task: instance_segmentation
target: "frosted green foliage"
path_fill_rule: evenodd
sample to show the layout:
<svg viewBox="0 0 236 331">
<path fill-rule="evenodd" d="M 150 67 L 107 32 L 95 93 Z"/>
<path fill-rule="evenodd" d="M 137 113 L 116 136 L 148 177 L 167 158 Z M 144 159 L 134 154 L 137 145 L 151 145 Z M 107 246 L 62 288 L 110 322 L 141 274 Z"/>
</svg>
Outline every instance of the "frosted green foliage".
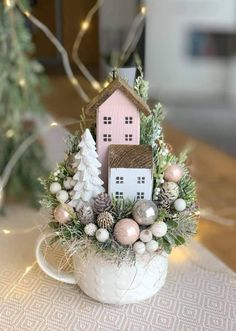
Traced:
<svg viewBox="0 0 236 331">
<path fill-rule="evenodd" d="M 42 106 L 39 95 L 37 90 L 39 86 L 39 76 L 42 72 L 42 67 L 40 63 L 31 58 L 31 54 L 34 49 L 29 31 L 25 24 L 25 20 L 15 5 L 11 8 L 6 8 L 1 0 L 0 5 L 0 122 L 2 127 L 6 128 L 10 127 L 15 130 L 20 130 L 22 123 L 22 116 L 29 113 L 36 113 L 42 111 Z"/>
<path fill-rule="evenodd" d="M 34 122 L 25 119 L 32 118 L 34 114 L 38 114 L 43 112 L 43 107 L 40 98 L 39 90 L 40 86 L 45 85 L 45 80 L 42 76 L 42 68 L 41 64 L 32 58 L 33 46 L 30 33 L 23 16 L 16 5 L 17 1 L 12 1 L 12 6 L 8 7 L 4 5 L 4 1 L 0 1 L 0 142 L 1 140 L 0 149 L 1 154 L 0 167 L 0 177 L 11 157 L 23 141 L 31 135 L 36 133 L 36 128 Z M 38 177 L 44 175 L 45 171 L 44 161 L 45 157 L 43 147 L 39 140 L 30 146 L 17 163 L 14 168 L 6 188 L 6 196 L 17 200 L 28 197 L 35 206 L 38 201 L 38 196 L 41 190 L 41 186 L 38 181 Z M 27 8 L 28 3 L 24 0 L 23 3 Z"/>
<path fill-rule="evenodd" d="M 140 140 L 141 144 L 148 144 L 152 146 L 156 145 L 155 144 L 155 141 L 161 137 L 162 131 L 161 124 L 164 118 L 164 115 L 162 106 L 159 102 L 154 108 L 151 115 L 149 116 L 148 117 L 142 114 L 141 117 L 141 135 Z"/>
<path fill-rule="evenodd" d="M 145 80 L 144 79 L 143 73 L 141 68 L 139 67 L 138 69 L 140 74 L 136 80 L 135 82 L 134 89 L 139 96 L 142 97 L 145 102 L 147 102 L 148 98 L 149 84 L 149 82 Z"/>
</svg>

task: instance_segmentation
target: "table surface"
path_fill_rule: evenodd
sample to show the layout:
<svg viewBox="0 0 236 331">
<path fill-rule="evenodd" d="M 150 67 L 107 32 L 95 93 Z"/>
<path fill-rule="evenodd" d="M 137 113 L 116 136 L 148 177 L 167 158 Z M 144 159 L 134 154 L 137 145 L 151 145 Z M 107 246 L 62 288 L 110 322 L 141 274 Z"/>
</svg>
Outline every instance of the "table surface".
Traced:
<svg viewBox="0 0 236 331">
<path fill-rule="evenodd" d="M 39 234 L 38 225 L 48 221 L 41 213 L 23 206 L 8 206 L 6 217 L 1 219 L 0 233 L 0 259 L 1 263 L 0 278 L 0 331 L 25 331 L 77 331 L 81 330 L 98 331 L 121 331 L 125 330 L 150 331 L 181 331 L 185 330 L 198 331 L 235 331 L 235 274 L 198 242 L 193 240 L 188 246 L 182 246 L 175 249 L 169 258 L 169 269 L 166 282 L 162 289 L 153 297 L 140 303 L 127 305 L 107 305 L 96 302 L 88 297 L 76 286 L 59 282 L 49 277 L 41 271 L 35 260 L 34 252 L 35 242 Z M 57 247 L 48 247 L 45 251 L 45 258 L 60 269 L 64 264 L 66 260 L 63 250 Z M 1 227 L 11 227 L 11 233 L 5 235 L 1 232 Z M 135 285 L 131 284 L 124 284 L 126 293 Z"/>
<path fill-rule="evenodd" d="M 193 175 L 196 179 L 198 186 L 198 194 L 200 207 L 203 211 L 199 224 L 199 230 L 197 239 L 207 247 L 231 268 L 236 272 L 236 257 L 234 253 L 235 240 L 236 236 L 236 171 L 236 160 L 215 148 L 176 129 L 167 124 L 165 127 L 166 139 L 174 148 L 175 153 L 181 151 L 187 144 L 191 144 L 193 149 L 190 158 L 190 165 Z M 52 89 L 50 94 L 46 97 L 45 101 L 49 111 L 58 118 L 79 118 L 81 107 L 84 105 L 80 98 L 71 87 L 67 79 L 62 76 L 52 77 Z M 90 97 L 95 96 L 89 85 L 82 81 L 83 86 Z M 210 212 L 210 215 L 206 216 L 206 211 Z M 76 127 L 69 127 L 73 131 Z"/>
</svg>

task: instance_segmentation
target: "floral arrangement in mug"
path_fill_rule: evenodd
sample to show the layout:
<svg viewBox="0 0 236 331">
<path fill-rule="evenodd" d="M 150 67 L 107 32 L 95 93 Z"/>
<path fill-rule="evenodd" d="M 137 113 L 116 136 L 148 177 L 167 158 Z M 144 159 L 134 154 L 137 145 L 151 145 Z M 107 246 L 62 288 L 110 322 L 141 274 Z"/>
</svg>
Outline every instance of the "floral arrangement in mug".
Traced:
<svg viewBox="0 0 236 331">
<path fill-rule="evenodd" d="M 120 261 L 126 259 L 135 260 L 136 255 L 149 254 L 159 254 L 164 251 L 169 254 L 173 247 L 183 244 L 196 233 L 199 214 L 196 198 L 196 192 L 195 183 L 186 164 L 186 153 L 182 153 L 178 156 L 173 155 L 171 146 L 164 141 L 161 124 L 164 117 L 161 105 L 156 105 L 152 111 L 147 105 L 148 85 L 141 74 L 137 79 L 133 90 L 125 81 L 115 76 L 110 83 L 85 109 L 86 114 L 97 111 L 96 126 L 87 130 L 85 124 L 81 134 L 69 135 L 66 157 L 47 178 L 41 179 L 45 189 L 45 197 L 41 202 L 43 206 L 50 208 L 51 212 L 51 220 L 49 225 L 55 232 L 54 241 L 58 240 L 67 246 L 72 254 L 78 249 L 85 252 L 91 249 L 110 258 Z M 96 137 L 91 133 L 96 131 Z"/>
</svg>

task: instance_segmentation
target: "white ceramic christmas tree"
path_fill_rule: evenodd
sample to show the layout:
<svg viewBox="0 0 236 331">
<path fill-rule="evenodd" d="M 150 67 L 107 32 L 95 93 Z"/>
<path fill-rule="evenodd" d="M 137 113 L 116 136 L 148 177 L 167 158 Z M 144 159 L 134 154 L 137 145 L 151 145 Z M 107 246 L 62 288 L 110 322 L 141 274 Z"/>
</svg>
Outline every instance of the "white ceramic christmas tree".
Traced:
<svg viewBox="0 0 236 331">
<path fill-rule="evenodd" d="M 97 160 L 98 156 L 96 149 L 96 145 L 94 140 L 91 134 L 89 129 L 86 129 L 84 133 L 81 138 L 81 141 L 79 145 L 80 150 L 75 156 L 77 166 L 77 170 L 73 178 L 76 182 L 74 187 L 72 196 L 70 204 L 74 207 L 79 208 L 84 204 L 91 202 L 92 198 L 96 197 L 99 193 L 104 192 L 103 181 L 99 178 L 101 163 Z"/>
</svg>

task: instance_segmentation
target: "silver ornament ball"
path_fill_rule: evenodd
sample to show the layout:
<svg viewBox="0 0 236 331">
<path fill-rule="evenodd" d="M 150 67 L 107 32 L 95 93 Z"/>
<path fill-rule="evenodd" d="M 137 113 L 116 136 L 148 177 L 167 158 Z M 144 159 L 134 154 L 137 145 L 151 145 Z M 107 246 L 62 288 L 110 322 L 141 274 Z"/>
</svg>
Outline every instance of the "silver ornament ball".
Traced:
<svg viewBox="0 0 236 331">
<path fill-rule="evenodd" d="M 158 210 L 156 204 L 155 206 L 154 202 L 147 200 L 140 200 L 136 202 L 133 208 L 133 212 L 132 212 L 134 220 L 139 224 L 141 225 L 145 225 L 145 226 L 153 224 L 157 218 L 158 214 Z"/>
</svg>

